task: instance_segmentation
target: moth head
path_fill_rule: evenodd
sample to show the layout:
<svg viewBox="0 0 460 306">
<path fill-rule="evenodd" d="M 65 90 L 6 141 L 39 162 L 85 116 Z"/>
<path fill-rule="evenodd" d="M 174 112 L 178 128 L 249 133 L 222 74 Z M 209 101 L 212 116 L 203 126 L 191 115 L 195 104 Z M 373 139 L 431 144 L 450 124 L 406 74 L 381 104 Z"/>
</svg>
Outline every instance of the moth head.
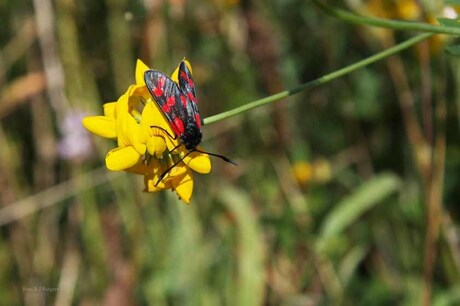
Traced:
<svg viewBox="0 0 460 306">
<path fill-rule="evenodd" d="M 183 134 L 180 137 L 182 143 L 185 147 L 188 150 L 192 150 L 196 149 L 196 148 L 201 141 L 202 137 L 201 129 L 195 124 L 193 122 L 189 122 L 191 123 L 188 123 L 185 129 Z"/>
</svg>

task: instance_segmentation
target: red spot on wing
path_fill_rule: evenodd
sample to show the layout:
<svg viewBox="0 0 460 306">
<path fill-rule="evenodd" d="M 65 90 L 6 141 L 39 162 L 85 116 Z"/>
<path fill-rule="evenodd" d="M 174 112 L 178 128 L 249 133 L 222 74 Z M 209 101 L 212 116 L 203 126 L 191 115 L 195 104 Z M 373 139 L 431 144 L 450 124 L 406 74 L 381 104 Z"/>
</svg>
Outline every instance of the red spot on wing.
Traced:
<svg viewBox="0 0 460 306">
<path fill-rule="evenodd" d="M 180 98 L 182 103 L 184 107 L 185 108 L 186 108 L 187 100 L 186 96 L 182 94 L 181 94 Z"/>
<path fill-rule="evenodd" d="M 168 113 L 170 112 L 171 108 L 166 102 L 162 107 L 163 112 Z"/>
<path fill-rule="evenodd" d="M 177 135 L 179 135 L 183 134 L 184 130 L 184 124 L 182 120 L 180 118 L 176 117 L 173 121 L 173 128 Z"/>
<path fill-rule="evenodd" d="M 163 90 L 158 87 L 155 87 L 153 91 L 154 95 L 158 97 L 162 96 L 163 94 Z"/>
<path fill-rule="evenodd" d="M 161 88 L 165 86 L 165 82 L 166 78 L 165 80 L 164 76 L 159 76 L 158 79 L 158 86 Z"/>
<path fill-rule="evenodd" d="M 198 127 L 201 128 L 201 122 L 199 114 L 196 113 L 195 116 L 195 120 Z"/>
<path fill-rule="evenodd" d="M 189 88 L 194 88 L 194 83 L 192 79 L 190 78 L 189 77 L 185 71 L 181 71 L 181 77 L 186 80 L 188 84 L 191 87 Z"/>
<path fill-rule="evenodd" d="M 175 97 L 173 96 L 171 96 L 166 99 L 166 103 L 162 105 L 162 108 L 163 112 L 168 113 L 170 113 L 171 109 L 175 104 Z"/>
<path fill-rule="evenodd" d="M 187 95 L 190 100 L 195 103 L 196 103 L 198 102 L 196 98 L 191 92 L 187 92 Z"/>
<path fill-rule="evenodd" d="M 166 104 L 170 107 L 174 106 L 174 105 L 176 102 L 175 97 L 173 96 L 171 96 L 167 98 Z"/>
<path fill-rule="evenodd" d="M 164 77 L 163 76 L 159 76 L 157 82 L 159 83 L 155 87 L 153 91 L 154 95 L 158 97 L 162 96 L 163 94 L 163 89 L 165 85 L 165 81 L 166 81 Z"/>
</svg>

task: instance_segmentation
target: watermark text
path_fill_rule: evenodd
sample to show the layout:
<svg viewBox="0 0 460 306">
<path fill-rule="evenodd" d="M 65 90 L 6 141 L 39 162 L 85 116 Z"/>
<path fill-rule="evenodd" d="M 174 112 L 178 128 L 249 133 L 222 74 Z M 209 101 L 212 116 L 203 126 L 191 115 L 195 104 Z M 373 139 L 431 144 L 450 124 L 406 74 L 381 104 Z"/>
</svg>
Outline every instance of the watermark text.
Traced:
<svg viewBox="0 0 460 306">
<path fill-rule="evenodd" d="M 54 293 L 58 291 L 60 289 L 58 288 L 42 286 L 39 286 L 27 287 L 23 286 L 22 289 L 24 293 Z"/>
</svg>

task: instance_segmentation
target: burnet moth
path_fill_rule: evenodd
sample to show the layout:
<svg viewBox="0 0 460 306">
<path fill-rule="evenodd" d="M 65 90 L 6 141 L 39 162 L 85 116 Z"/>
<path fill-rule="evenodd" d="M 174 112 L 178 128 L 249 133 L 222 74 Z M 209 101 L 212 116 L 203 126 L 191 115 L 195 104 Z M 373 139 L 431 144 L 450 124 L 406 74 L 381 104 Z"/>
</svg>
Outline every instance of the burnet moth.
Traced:
<svg viewBox="0 0 460 306">
<path fill-rule="evenodd" d="M 178 74 L 178 84 L 162 72 L 155 70 L 147 70 L 144 75 L 145 82 L 148 89 L 153 98 L 164 114 L 176 136 L 168 135 L 174 139 L 179 138 L 180 143 L 173 151 L 182 144 L 188 152 L 179 160 L 161 174 L 158 181 L 155 186 L 176 166 L 187 156 L 193 152 L 199 152 L 218 157 L 231 164 L 237 165 L 234 161 L 222 155 L 198 150 L 197 147 L 202 140 L 201 121 L 198 106 L 196 91 L 191 72 L 183 59 L 179 65 Z"/>
</svg>

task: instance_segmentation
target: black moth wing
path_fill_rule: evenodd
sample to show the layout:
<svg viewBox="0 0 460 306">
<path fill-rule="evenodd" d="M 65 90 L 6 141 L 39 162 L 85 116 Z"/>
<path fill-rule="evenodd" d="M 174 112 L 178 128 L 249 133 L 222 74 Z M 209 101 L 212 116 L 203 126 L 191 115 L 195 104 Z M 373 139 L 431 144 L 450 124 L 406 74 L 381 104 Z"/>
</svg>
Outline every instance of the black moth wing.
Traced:
<svg viewBox="0 0 460 306">
<path fill-rule="evenodd" d="M 195 86 L 193 80 L 192 74 L 187 65 L 185 61 L 182 61 L 179 66 L 179 70 L 178 77 L 180 90 L 187 94 L 188 98 L 190 98 L 193 102 L 197 102 L 196 99 L 196 91 Z M 188 95 L 189 92 L 192 95 Z"/>
<path fill-rule="evenodd" d="M 184 131 L 184 125 L 186 125 L 188 120 L 188 113 L 183 101 L 185 97 L 175 82 L 162 72 L 155 70 L 147 70 L 144 75 L 145 83 L 154 100 L 163 112 L 177 136 L 181 136 Z"/>
<path fill-rule="evenodd" d="M 186 107 L 188 116 L 191 120 L 195 121 L 198 126 L 201 127 L 201 119 L 198 107 L 198 102 L 196 93 L 196 89 L 194 83 L 191 71 L 187 66 L 185 61 L 182 61 L 179 66 L 178 79 L 179 87 L 181 91 L 187 98 L 187 102 Z"/>
</svg>

